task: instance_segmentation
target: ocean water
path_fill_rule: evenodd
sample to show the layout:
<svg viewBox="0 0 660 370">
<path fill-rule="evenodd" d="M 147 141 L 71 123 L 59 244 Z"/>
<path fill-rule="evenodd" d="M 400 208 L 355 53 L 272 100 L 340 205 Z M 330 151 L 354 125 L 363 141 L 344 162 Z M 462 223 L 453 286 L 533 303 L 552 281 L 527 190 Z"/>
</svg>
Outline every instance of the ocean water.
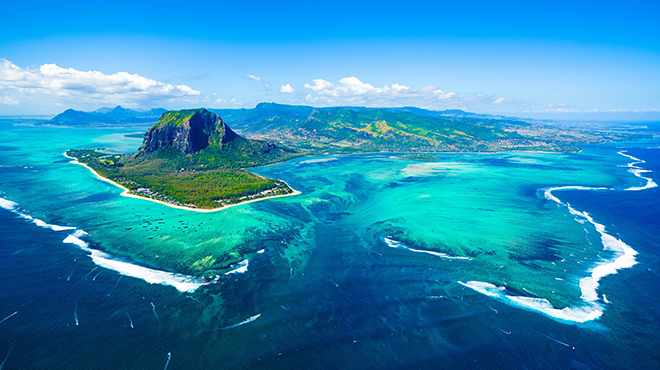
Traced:
<svg viewBox="0 0 660 370">
<path fill-rule="evenodd" d="M 142 128 L 90 129 L 37 128 L 3 123 L 0 132 L 0 321 L 0 358 L 3 369 L 272 368 L 580 368 L 658 368 L 660 364 L 660 201 L 657 174 L 660 170 L 660 140 L 588 147 L 576 154 L 521 153 L 473 154 L 438 154 L 438 163 L 401 160 L 387 153 L 303 158 L 254 170 L 259 174 L 284 179 L 301 195 L 246 204 L 215 213 L 194 213 L 120 195 L 121 190 L 97 178 L 62 155 L 67 148 L 101 148 L 118 153 L 135 151 L 142 140 L 123 137 Z M 188 275 L 192 270 L 179 262 L 208 256 L 221 260 L 227 268 L 209 284 Z"/>
</svg>

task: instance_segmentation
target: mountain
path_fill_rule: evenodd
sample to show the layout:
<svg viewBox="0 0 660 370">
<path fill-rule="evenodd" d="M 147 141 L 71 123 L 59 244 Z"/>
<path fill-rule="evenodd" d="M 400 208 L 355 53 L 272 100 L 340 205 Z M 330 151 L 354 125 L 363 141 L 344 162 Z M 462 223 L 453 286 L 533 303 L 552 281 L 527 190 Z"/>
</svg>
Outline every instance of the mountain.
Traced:
<svg viewBox="0 0 660 370">
<path fill-rule="evenodd" d="M 240 132 L 244 134 L 276 141 L 301 149 L 316 151 L 487 151 L 510 149 L 526 149 L 543 146 L 550 150 L 557 150 L 556 146 L 550 145 L 506 129 L 508 124 L 517 121 L 508 119 L 497 119 L 492 116 L 478 118 L 461 111 L 428 111 L 416 108 L 317 108 L 306 106 L 293 106 L 270 103 L 260 103 L 254 109 L 228 110 L 223 111 L 226 120 Z M 528 123 L 520 122 L 521 126 Z"/>
<path fill-rule="evenodd" d="M 412 107 L 387 108 L 337 107 L 316 108 L 308 106 L 296 106 L 271 103 L 261 103 L 252 109 L 221 109 L 224 120 L 241 134 L 277 142 L 313 153 L 337 152 L 384 151 L 499 151 L 508 150 L 577 151 L 581 145 L 618 141 L 638 140 L 650 136 L 632 128 L 592 124 L 561 124 L 557 122 L 465 112 L 459 109 L 435 111 Z"/>
<path fill-rule="evenodd" d="M 281 116 L 286 116 L 299 119 L 308 117 L 313 111 L 329 111 L 335 109 L 344 109 L 358 112 L 367 111 L 371 111 L 408 112 L 418 116 L 442 118 L 454 118 L 458 120 L 469 119 L 485 121 L 489 121 L 496 125 L 506 122 L 521 125 L 527 125 L 528 119 L 495 115 L 472 113 L 457 109 L 435 111 L 414 107 L 377 108 L 353 106 L 321 107 L 302 106 L 273 103 L 258 103 L 254 109 L 212 109 L 212 111 L 221 115 L 225 120 L 233 125 L 236 129 L 241 130 L 246 126 L 245 128 L 249 129 L 250 121 L 262 119 L 266 117 Z"/>
<path fill-rule="evenodd" d="M 115 118 L 88 113 L 71 109 L 67 109 L 67 110 L 57 115 L 45 123 L 53 125 L 74 126 L 106 125 L 119 123 Z"/>
<path fill-rule="evenodd" d="M 303 119 L 307 117 L 315 110 L 324 110 L 324 108 L 316 108 L 309 106 L 303 106 L 287 105 L 275 103 L 259 103 L 252 109 L 212 109 L 212 111 L 222 116 L 224 120 L 228 122 L 236 129 L 240 131 L 252 132 L 255 124 L 260 121 L 276 117 L 283 117 L 289 119 Z"/>
<path fill-rule="evenodd" d="M 134 118 L 157 118 L 163 113 L 167 112 L 167 110 L 163 108 L 155 108 L 148 110 L 133 110 L 128 108 L 124 108 L 119 105 L 114 108 L 109 108 L 107 107 L 101 108 L 91 113 L 124 120 Z"/>
<path fill-rule="evenodd" d="M 222 122 L 232 127 L 237 134 L 265 140 L 270 143 L 254 144 L 243 137 L 231 145 L 237 146 L 235 153 L 249 149 L 256 145 L 255 152 L 268 153 L 278 147 L 288 146 L 309 153 L 383 151 L 403 152 L 408 151 L 495 151 L 512 150 L 577 151 L 580 145 L 640 139 L 646 137 L 633 129 L 600 125 L 560 124 L 554 122 L 466 112 L 459 109 L 436 111 L 413 107 L 378 108 L 356 107 L 321 107 L 301 106 L 272 103 L 261 103 L 251 109 L 213 109 L 206 112 L 222 115 Z M 68 110 L 52 119 L 46 124 L 76 126 L 102 126 L 154 122 L 165 110 L 161 108 L 144 111 L 137 111 L 118 106 L 114 108 L 103 108 L 91 113 Z M 196 142 L 196 134 L 206 129 L 196 130 L 194 120 L 189 133 L 175 130 L 158 132 L 158 136 L 168 140 L 173 139 L 175 135 L 190 135 L 188 154 L 204 145 Z M 270 154 L 253 163 L 243 156 L 245 167 L 258 162 L 269 162 Z M 216 147 L 209 144 L 209 149 L 200 151 L 213 152 Z M 225 156 L 229 151 L 213 153 L 217 156 Z M 192 109 L 174 112 L 192 112 Z M 229 162 L 240 160 L 236 157 Z M 176 141 L 184 140 L 182 136 Z M 273 142 L 281 144 L 273 146 Z"/>
<path fill-rule="evenodd" d="M 104 114 L 108 113 L 114 109 L 115 108 L 107 107 L 103 107 L 89 113 L 96 114 Z"/>
<path fill-rule="evenodd" d="M 139 113 L 133 110 L 124 108 L 118 105 L 115 108 L 104 114 L 104 116 L 119 119 L 123 119 L 136 117 L 136 113 Z"/>
<path fill-rule="evenodd" d="M 146 111 L 138 111 L 117 106 L 113 108 L 104 107 L 92 112 L 85 112 L 69 109 L 64 112 L 59 114 L 50 120 L 45 122 L 45 124 L 53 125 L 74 126 L 100 126 L 152 122 L 157 120 L 160 115 L 167 111 L 162 108 L 157 108 Z"/>
<path fill-rule="evenodd" d="M 248 139 L 237 134 L 224 122 L 220 116 L 203 108 L 165 112 L 156 123 L 147 130 L 142 144 L 135 158 L 157 158 L 166 157 L 171 161 L 176 158 L 178 168 L 240 168 L 267 164 L 280 161 L 291 156 L 294 152 L 287 148 L 283 148 L 267 141 Z"/>
<path fill-rule="evenodd" d="M 136 117 L 158 117 L 163 113 L 167 112 L 167 110 L 163 108 L 154 108 L 144 111 L 133 111 L 136 112 Z"/>
<path fill-rule="evenodd" d="M 169 112 L 162 115 L 157 123 L 149 128 L 145 135 L 143 144 L 137 154 L 143 154 L 155 152 L 160 149 L 174 148 L 184 154 L 193 154 L 213 144 L 222 145 L 234 140 L 237 136 L 222 120 L 217 114 L 210 112 L 205 109 L 185 110 Z"/>
<path fill-rule="evenodd" d="M 86 164 L 103 176 L 124 186 L 133 194 L 180 206 L 184 205 L 195 208 L 215 208 L 225 205 L 272 196 L 292 194 L 293 190 L 283 181 L 265 178 L 249 172 L 243 168 L 277 163 L 300 155 L 292 150 L 265 141 L 248 139 L 237 134 L 216 114 L 205 108 L 165 112 L 156 123 L 145 134 L 143 143 L 136 154 L 111 155 L 95 150 L 68 150 L 66 154 Z"/>
</svg>

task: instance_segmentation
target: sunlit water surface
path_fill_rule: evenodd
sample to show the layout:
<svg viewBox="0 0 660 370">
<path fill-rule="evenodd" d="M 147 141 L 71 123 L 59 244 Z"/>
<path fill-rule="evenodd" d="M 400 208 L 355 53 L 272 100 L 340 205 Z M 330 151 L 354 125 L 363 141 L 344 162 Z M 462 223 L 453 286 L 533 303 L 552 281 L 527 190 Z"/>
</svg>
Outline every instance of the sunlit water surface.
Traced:
<svg viewBox="0 0 660 370">
<path fill-rule="evenodd" d="M 254 170 L 261 175 L 284 179 L 302 195 L 247 204 L 214 213 L 194 213 L 120 195 L 122 190 L 100 180 L 62 155 L 68 148 L 103 148 L 116 153 L 136 151 L 142 140 L 123 137 L 140 129 L 63 129 L 2 125 L 0 131 L 0 262 L 0 357 L 5 369 L 108 368 L 380 368 L 657 368 L 660 364 L 660 285 L 659 270 L 660 190 L 652 186 L 660 169 L 659 141 L 589 147 L 577 154 L 517 153 L 477 154 L 438 154 L 439 162 L 417 162 L 395 158 L 391 153 L 303 158 Z M 190 272 L 179 261 L 210 256 L 223 260 L 230 272 L 207 285 L 173 274 Z M 105 251 L 108 263 L 90 257 L 90 250 Z M 63 242 L 72 235 L 84 245 Z M 551 189 L 577 185 L 588 189 Z"/>
</svg>

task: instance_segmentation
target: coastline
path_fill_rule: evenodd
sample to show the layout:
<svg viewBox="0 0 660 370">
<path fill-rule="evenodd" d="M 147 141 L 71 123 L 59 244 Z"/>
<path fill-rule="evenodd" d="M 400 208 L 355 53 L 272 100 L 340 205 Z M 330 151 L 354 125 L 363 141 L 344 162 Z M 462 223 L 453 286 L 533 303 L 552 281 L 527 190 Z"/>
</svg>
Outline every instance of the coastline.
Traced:
<svg viewBox="0 0 660 370">
<path fill-rule="evenodd" d="M 254 202 L 270 199 L 299 195 L 301 192 L 294 189 L 284 180 L 278 180 L 283 182 L 294 192 L 288 194 L 269 196 L 261 198 L 249 200 L 216 208 L 210 209 L 191 208 L 191 207 L 180 206 L 157 200 L 137 195 L 131 194 L 129 189 L 109 179 L 102 176 L 93 169 L 84 163 L 79 162 L 75 157 L 68 156 L 65 151 L 63 155 L 68 158 L 73 160 L 69 162 L 71 163 L 83 166 L 93 173 L 96 177 L 102 181 L 107 182 L 123 190 L 121 196 L 150 201 L 164 205 L 169 207 L 188 211 L 204 213 L 218 212 L 232 207 Z"/>
<path fill-rule="evenodd" d="M 285 183 L 293 192 L 289 194 L 269 196 L 263 198 L 248 200 L 216 208 L 208 209 L 195 208 L 180 206 L 165 202 L 133 194 L 131 194 L 129 189 L 111 180 L 100 175 L 93 169 L 87 165 L 78 161 L 75 157 L 68 156 L 65 151 L 63 155 L 72 160 L 70 163 L 81 165 L 91 171 L 100 180 L 111 184 L 122 189 L 124 191 L 119 195 L 131 198 L 146 200 L 161 204 L 169 207 L 193 212 L 206 213 L 218 212 L 232 207 L 254 202 L 265 200 L 298 195 L 303 193 L 292 188 L 285 180 L 276 179 Z M 521 152 L 547 154 L 561 154 L 578 153 L 583 150 L 576 152 L 560 152 L 546 151 L 524 150 L 489 151 L 463 152 L 458 151 L 440 152 L 399 152 L 379 151 L 367 152 L 345 153 L 331 153 L 312 155 L 305 155 L 298 157 L 292 158 L 279 162 L 265 165 L 259 167 L 267 167 L 283 163 L 295 158 L 316 157 L 329 155 L 344 156 L 371 154 L 459 154 L 471 153 L 476 154 L 493 154 L 509 152 Z M 250 172 L 262 178 L 265 178 L 257 173 Z M 403 159 L 391 156 L 388 158 L 399 159 Z"/>
</svg>

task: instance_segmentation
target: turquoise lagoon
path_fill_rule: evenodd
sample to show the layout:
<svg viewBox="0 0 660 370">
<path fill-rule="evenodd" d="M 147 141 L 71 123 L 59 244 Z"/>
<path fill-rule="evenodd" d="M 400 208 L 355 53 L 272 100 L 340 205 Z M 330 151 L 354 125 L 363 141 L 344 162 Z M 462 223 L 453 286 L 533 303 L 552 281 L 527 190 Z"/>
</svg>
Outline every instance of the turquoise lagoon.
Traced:
<svg viewBox="0 0 660 370">
<path fill-rule="evenodd" d="M 659 337 L 635 315 L 655 315 L 634 309 L 625 288 L 635 281 L 629 274 L 648 270 L 648 249 L 658 242 L 649 225 L 629 224 L 624 212 L 613 210 L 632 200 L 639 203 L 625 212 L 648 213 L 642 199 L 655 191 L 652 173 L 642 171 L 653 166 L 653 142 L 591 147 L 573 155 L 525 152 L 437 154 L 439 162 L 420 162 L 401 159 L 387 153 L 307 157 L 253 170 L 258 174 L 285 180 L 301 195 L 246 204 L 211 213 L 192 212 L 120 195 L 122 190 L 100 179 L 62 155 L 68 148 L 104 148 L 113 154 L 136 151 L 142 140 L 123 136 L 144 128 L 88 129 L 46 128 L 3 124 L 0 140 L 0 189 L 7 219 L 22 232 L 19 243 L 25 243 L 31 232 L 48 236 L 44 252 L 57 259 L 53 290 L 66 297 L 64 319 L 49 326 L 68 336 L 71 329 L 107 331 L 100 363 L 116 363 L 123 368 L 162 366 L 169 352 L 173 367 L 191 363 L 199 367 L 395 367 L 404 366 L 461 368 L 475 364 L 479 367 L 619 367 L 634 363 L 652 366 Z M 60 360 L 65 343 L 55 339 L 54 349 L 32 359 L 29 344 L 14 350 L 11 358 L 35 368 L 48 367 Z M 215 268 L 200 279 L 193 262 L 212 256 Z M 20 339 L 45 328 L 34 323 L 14 329 Z M 621 341 L 629 342 L 629 361 L 612 354 Z M 69 362 L 84 364 L 84 355 L 68 349 Z M 96 310 L 94 321 L 78 320 L 91 310 Z M 30 266 L 36 275 L 41 265 L 38 258 Z M 20 322 L 20 309 L 7 323 Z M 101 355 L 90 348 L 85 351 L 88 356 Z M 18 292 L 11 301 L 22 299 Z"/>
</svg>

